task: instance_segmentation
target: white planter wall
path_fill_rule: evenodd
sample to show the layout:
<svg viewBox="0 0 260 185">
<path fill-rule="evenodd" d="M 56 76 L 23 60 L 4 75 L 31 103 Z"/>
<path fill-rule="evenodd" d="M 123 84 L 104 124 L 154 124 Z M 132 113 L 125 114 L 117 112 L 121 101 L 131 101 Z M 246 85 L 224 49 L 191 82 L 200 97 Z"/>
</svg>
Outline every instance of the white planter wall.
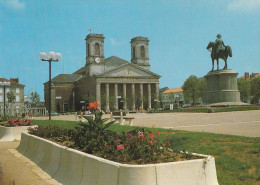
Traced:
<svg viewBox="0 0 260 185">
<path fill-rule="evenodd" d="M 46 172 L 59 182 L 65 185 L 144 185 L 218 185 L 214 158 L 210 156 L 200 155 L 206 158 L 200 159 L 176 162 L 141 165 L 133 165 L 123 164 L 111 161 L 59 145 L 42 138 L 25 133 L 22 133 L 22 137 L 21 142 L 17 149 L 22 154 L 34 162 Z"/>
<path fill-rule="evenodd" d="M 0 142 L 5 141 L 9 141 L 20 140 L 21 138 L 21 133 L 23 132 L 27 132 L 27 129 L 31 126 L 26 126 L 10 127 L 6 127 L 0 126 Z"/>
</svg>

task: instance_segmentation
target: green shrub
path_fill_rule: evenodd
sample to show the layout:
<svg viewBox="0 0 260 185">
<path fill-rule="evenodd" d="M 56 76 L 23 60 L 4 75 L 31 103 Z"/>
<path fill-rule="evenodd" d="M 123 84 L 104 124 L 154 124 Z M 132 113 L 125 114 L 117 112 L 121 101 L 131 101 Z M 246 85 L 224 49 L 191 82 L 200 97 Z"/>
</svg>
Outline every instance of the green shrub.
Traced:
<svg viewBox="0 0 260 185">
<path fill-rule="evenodd" d="M 108 131 L 108 127 L 115 123 L 114 122 L 114 121 L 104 124 L 104 123 L 108 121 L 109 118 L 103 119 L 101 119 L 102 115 L 102 112 L 95 111 L 95 118 L 94 120 L 92 116 L 86 118 L 88 122 L 86 123 L 79 123 L 80 127 L 76 127 L 73 133 L 72 140 L 75 144 L 75 146 L 84 151 L 84 152 L 91 153 L 99 151 L 104 145 L 105 141 L 112 140 L 115 134 L 115 133 L 109 130 Z"/>
<path fill-rule="evenodd" d="M 71 138 L 73 134 L 74 130 L 66 129 L 56 126 L 50 125 L 46 125 L 48 126 L 40 126 L 28 129 L 30 134 L 31 134 L 47 139 L 57 142 L 60 144 L 68 146 L 72 146 Z"/>
</svg>

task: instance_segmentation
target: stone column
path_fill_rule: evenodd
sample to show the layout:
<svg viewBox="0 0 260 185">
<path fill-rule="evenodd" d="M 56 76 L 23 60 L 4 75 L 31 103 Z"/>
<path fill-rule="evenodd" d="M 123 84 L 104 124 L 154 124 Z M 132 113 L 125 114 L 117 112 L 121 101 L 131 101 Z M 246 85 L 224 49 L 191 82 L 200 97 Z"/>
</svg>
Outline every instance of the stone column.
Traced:
<svg viewBox="0 0 260 185">
<path fill-rule="evenodd" d="M 126 110 L 127 108 L 126 94 L 126 84 L 123 84 L 123 101 L 124 101 L 123 105 L 123 109 Z"/>
<path fill-rule="evenodd" d="M 143 85 L 144 84 L 140 83 L 140 95 L 141 105 L 141 109 L 143 109 Z"/>
<path fill-rule="evenodd" d="M 148 84 L 148 110 L 151 109 L 151 86 L 148 82 L 147 86 Z"/>
<path fill-rule="evenodd" d="M 118 97 L 117 99 L 118 95 L 118 85 L 116 84 L 114 84 L 114 90 L 115 102 L 115 106 L 114 104 L 115 108 L 114 106 L 115 110 L 118 110 Z"/>
<path fill-rule="evenodd" d="M 159 83 L 154 84 L 156 85 L 156 90 L 155 94 L 156 92 L 156 97 L 154 97 L 158 100 L 156 101 L 159 101 Z"/>
<path fill-rule="evenodd" d="M 132 102 L 132 110 L 135 110 L 135 86 L 133 82 L 131 85 L 131 94 L 132 98 L 131 96 Z"/>
<path fill-rule="evenodd" d="M 96 100 L 99 105 L 98 104 L 98 109 L 101 109 L 101 94 L 100 93 L 101 89 L 101 85 L 102 84 L 98 83 L 96 85 Z"/>
<path fill-rule="evenodd" d="M 106 111 L 109 112 L 109 83 L 106 83 Z"/>
</svg>

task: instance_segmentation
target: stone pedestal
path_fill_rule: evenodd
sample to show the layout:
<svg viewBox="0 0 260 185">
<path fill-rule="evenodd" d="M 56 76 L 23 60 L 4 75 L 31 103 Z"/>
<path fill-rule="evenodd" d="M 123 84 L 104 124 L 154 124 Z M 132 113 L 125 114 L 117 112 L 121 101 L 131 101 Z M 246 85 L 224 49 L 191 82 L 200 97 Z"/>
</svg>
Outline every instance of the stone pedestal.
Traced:
<svg viewBox="0 0 260 185">
<path fill-rule="evenodd" d="M 206 103 L 211 104 L 223 102 L 228 102 L 232 104 L 231 102 L 235 102 L 233 103 L 236 104 L 240 102 L 240 93 L 237 87 L 237 77 L 238 73 L 237 73 L 233 70 L 220 70 L 216 71 L 210 72 L 205 76 L 206 80 Z"/>
</svg>

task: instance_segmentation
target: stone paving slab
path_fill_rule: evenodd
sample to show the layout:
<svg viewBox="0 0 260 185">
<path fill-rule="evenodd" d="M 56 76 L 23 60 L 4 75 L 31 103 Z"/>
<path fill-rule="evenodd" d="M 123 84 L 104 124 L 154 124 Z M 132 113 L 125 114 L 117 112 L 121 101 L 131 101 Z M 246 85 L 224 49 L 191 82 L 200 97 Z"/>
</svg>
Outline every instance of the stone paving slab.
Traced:
<svg viewBox="0 0 260 185">
<path fill-rule="evenodd" d="M 14 142 L 0 142 L 0 184 L 3 185 L 61 185 L 57 181 L 51 178 L 48 174 L 43 171 L 35 164 L 15 150 L 19 144 L 21 142 L 17 141 L 12 141 Z"/>
</svg>

